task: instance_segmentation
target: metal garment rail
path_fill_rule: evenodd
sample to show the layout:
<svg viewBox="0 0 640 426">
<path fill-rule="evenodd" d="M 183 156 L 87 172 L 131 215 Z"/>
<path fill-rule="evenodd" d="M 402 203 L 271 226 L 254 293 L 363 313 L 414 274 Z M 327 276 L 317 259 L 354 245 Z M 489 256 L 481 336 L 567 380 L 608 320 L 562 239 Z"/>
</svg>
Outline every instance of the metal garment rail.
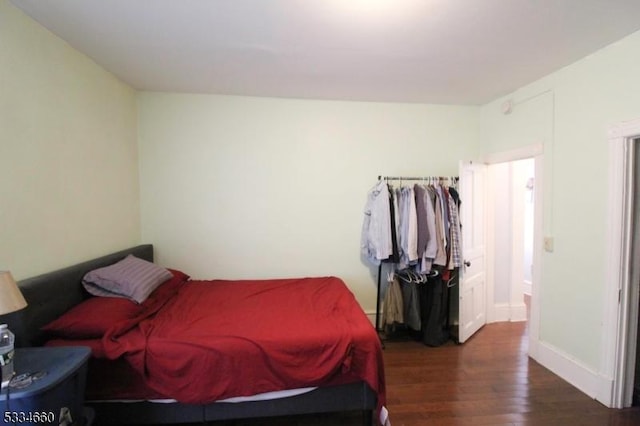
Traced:
<svg viewBox="0 0 640 426">
<path fill-rule="evenodd" d="M 446 182 L 450 183 L 457 184 L 459 177 L 455 176 L 436 176 L 414 177 L 390 176 L 383 176 L 379 175 L 377 180 L 394 181 L 418 181 L 432 183 L 442 183 Z"/>
<path fill-rule="evenodd" d="M 443 176 L 408 177 L 396 176 L 385 176 L 379 175 L 377 180 L 394 181 L 418 181 L 432 183 L 442 183 L 447 182 L 455 185 L 459 182 L 459 177 L 453 176 L 449 177 Z M 379 321 L 380 317 L 380 300 L 381 284 L 382 264 L 382 260 L 378 266 L 377 287 L 376 310 L 376 316 L 375 323 L 376 331 L 381 332 Z"/>
</svg>

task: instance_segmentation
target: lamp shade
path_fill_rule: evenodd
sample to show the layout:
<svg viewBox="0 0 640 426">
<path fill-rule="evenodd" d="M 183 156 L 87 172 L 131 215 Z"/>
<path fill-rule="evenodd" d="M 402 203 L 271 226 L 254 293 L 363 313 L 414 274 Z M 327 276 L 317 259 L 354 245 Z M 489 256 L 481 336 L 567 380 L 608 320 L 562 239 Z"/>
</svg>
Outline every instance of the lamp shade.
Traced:
<svg viewBox="0 0 640 426">
<path fill-rule="evenodd" d="M 27 302 L 25 300 L 14 279 L 9 271 L 0 271 L 0 315 L 11 313 L 27 306 Z"/>
</svg>

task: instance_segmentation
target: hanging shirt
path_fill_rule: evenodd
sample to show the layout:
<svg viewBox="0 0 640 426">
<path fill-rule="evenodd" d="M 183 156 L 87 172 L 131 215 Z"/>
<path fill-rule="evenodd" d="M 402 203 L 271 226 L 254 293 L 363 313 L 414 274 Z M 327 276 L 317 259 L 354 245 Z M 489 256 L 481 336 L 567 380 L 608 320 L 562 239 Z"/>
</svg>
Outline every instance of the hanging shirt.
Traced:
<svg viewBox="0 0 640 426">
<path fill-rule="evenodd" d="M 425 194 L 426 190 L 422 186 L 415 184 L 413 188 L 415 199 L 417 223 L 417 254 L 419 258 L 423 258 L 427 245 L 429 236 L 428 231 L 427 218 L 427 214 L 425 202 Z"/>
<path fill-rule="evenodd" d="M 444 235 L 445 230 L 443 222 L 444 220 L 442 210 L 442 204 L 440 194 L 437 190 L 434 190 L 436 196 L 435 205 L 436 231 L 437 251 L 436 256 L 433 263 L 440 266 L 447 266 L 446 242 L 445 233 Z"/>
<path fill-rule="evenodd" d="M 450 253 L 448 269 L 452 269 L 456 267 L 460 267 L 462 263 L 461 260 L 461 234 L 458 208 L 457 204 L 453 196 L 449 195 L 447 198 L 448 201 L 450 226 Z"/>
<path fill-rule="evenodd" d="M 402 199 L 401 190 L 390 187 L 388 188 L 395 194 L 392 198 L 395 223 L 393 224 L 395 227 L 398 256 L 396 263 L 401 263 L 403 256 L 403 239 L 404 237 L 402 233 Z"/>
<path fill-rule="evenodd" d="M 439 200 L 442 217 L 443 231 L 443 235 L 445 239 L 445 248 L 449 242 L 449 226 L 448 207 L 448 203 L 446 200 L 444 189 L 442 185 L 437 185 L 436 190 Z"/>
<path fill-rule="evenodd" d="M 416 263 L 418 259 L 417 248 L 417 216 L 416 211 L 415 196 L 412 188 L 405 187 L 401 189 L 400 211 L 400 221 L 401 243 L 402 249 L 401 264 L 407 265 Z"/>
<path fill-rule="evenodd" d="M 436 257 L 437 249 L 436 226 L 434 203 L 435 195 L 431 198 L 431 194 L 428 189 L 425 192 L 425 204 L 427 215 L 428 239 L 425 254 L 427 258 L 433 259 Z"/>
<path fill-rule="evenodd" d="M 434 204 L 433 198 L 435 198 L 435 194 L 432 194 L 428 187 L 424 190 L 424 204 L 426 212 L 427 235 L 428 235 L 426 248 L 422 256 L 419 272 L 423 274 L 429 273 L 432 270 L 433 262 L 437 254 L 437 242 Z"/>
<path fill-rule="evenodd" d="M 385 182 L 381 180 L 369 191 L 364 211 L 364 217 L 361 235 L 361 253 L 369 262 L 375 265 L 379 265 L 381 261 L 390 257 L 393 253 L 391 229 L 389 195 L 387 186 Z"/>
<path fill-rule="evenodd" d="M 388 183 L 387 186 L 388 192 L 390 199 L 389 198 L 390 210 L 390 223 L 392 246 L 392 255 L 387 259 L 389 262 L 398 263 L 400 258 L 398 244 L 397 221 L 396 203 L 393 189 Z"/>
</svg>

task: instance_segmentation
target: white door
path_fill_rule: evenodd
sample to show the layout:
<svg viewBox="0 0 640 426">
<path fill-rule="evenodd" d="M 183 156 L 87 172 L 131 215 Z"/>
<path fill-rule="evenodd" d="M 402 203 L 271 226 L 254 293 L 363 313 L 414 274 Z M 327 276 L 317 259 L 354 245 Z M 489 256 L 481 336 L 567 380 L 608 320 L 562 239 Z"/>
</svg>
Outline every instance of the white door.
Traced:
<svg viewBox="0 0 640 426">
<path fill-rule="evenodd" d="M 460 162 L 459 185 L 461 203 L 460 212 L 462 231 L 462 243 L 464 264 L 461 268 L 459 287 L 459 328 L 458 337 L 459 343 L 463 343 L 486 323 L 486 287 L 485 258 L 485 202 L 487 169 L 486 165 L 465 161 Z"/>
</svg>

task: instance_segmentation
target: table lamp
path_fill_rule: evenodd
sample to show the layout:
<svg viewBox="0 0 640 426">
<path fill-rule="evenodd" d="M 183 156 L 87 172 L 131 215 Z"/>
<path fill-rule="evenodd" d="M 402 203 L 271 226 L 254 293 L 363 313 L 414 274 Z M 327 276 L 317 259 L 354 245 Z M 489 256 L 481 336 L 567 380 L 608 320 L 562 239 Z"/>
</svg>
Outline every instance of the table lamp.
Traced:
<svg viewBox="0 0 640 426">
<path fill-rule="evenodd" d="M 4 315 L 21 309 L 27 306 L 27 302 L 25 300 L 14 279 L 9 271 L 0 271 L 0 315 Z"/>
<path fill-rule="evenodd" d="M 0 271 L 0 315 L 8 314 L 21 309 L 27 306 L 26 302 L 14 279 L 9 271 Z M 13 374 L 13 347 L 5 354 L 6 348 L 0 347 L 0 364 L 2 364 L 2 387 L 6 386 L 8 382 Z M 3 330 L 7 325 L 2 325 Z"/>
</svg>

